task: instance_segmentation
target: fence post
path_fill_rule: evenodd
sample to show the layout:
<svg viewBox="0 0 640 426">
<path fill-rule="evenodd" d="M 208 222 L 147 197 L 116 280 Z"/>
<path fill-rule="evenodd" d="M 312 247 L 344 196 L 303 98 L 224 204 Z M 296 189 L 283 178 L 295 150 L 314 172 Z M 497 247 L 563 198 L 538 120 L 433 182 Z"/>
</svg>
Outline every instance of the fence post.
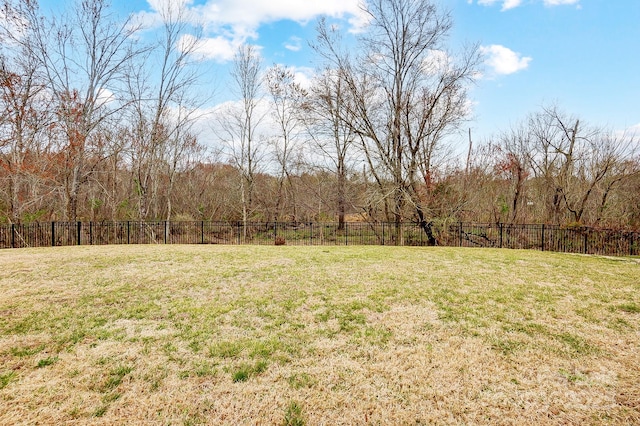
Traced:
<svg viewBox="0 0 640 426">
<path fill-rule="evenodd" d="M 584 236 L 583 238 L 584 242 L 583 246 L 584 254 L 587 254 L 588 250 L 588 229 L 584 229 Z"/>
<path fill-rule="evenodd" d="M 164 242 L 165 246 L 167 244 L 168 226 L 167 227 L 168 223 L 165 219 L 164 224 Z"/>
<path fill-rule="evenodd" d="M 542 224 L 541 231 L 541 251 L 545 251 L 545 226 L 546 225 Z"/>
<path fill-rule="evenodd" d="M 14 248 L 15 248 L 15 225 L 13 222 L 11 225 L 11 247 Z"/>
<path fill-rule="evenodd" d="M 347 224 L 345 221 L 344 225 L 345 241 L 345 245 L 348 245 L 348 231 Z"/>
<path fill-rule="evenodd" d="M 499 248 L 503 248 L 503 224 L 501 223 L 499 223 L 499 234 L 500 232 L 499 239 Z"/>
<path fill-rule="evenodd" d="M 127 245 L 131 244 L 130 243 L 130 221 L 127 221 Z"/>
<path fill-rule="evenodd" d="M 313 245 L 313 222 L 310 222 L 310 238 L 309 243 L 312 247 Z"/>
<path fill-rule="evenodd" d="M 382 236 L 381 245 L 385 246 L 385 222 L 382 222 Z"/>
<path fill-rule="evenodd" d="M 92 245 L 93 243 L 93 230 L 92 221 L 90 221 L 89 224 L 89 245 Z"/>
<path fill-rule="evenodd" d="M 201 224 L 201 244 L 204 244 L 204 222 L 202 219 Z"/>
<path fill-rule="evenodd" d="M 55 221 L 52 221 L 51 224 L 51 247 L 54 247 L 55 245 Z"/>
<path fill-rule="evenodd" d="M 461 221 L 459 222 L 458 231 L 458 237 L 459 247 L 462 247 L 463 243 L 463 225 Z"/>
<path fill-rule="evenodd" d="M 81 221 L 78 221 L 77 224 L 77 244 L 78 246 L 81 245 Z"/>
</svg>

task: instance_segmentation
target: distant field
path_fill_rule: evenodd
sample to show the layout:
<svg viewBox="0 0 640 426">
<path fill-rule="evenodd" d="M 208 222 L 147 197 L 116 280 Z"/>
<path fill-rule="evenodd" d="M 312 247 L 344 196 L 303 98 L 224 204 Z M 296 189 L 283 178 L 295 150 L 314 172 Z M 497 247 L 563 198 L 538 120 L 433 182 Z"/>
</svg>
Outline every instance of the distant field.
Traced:
<svg viewBox="0 0 640 426">
<path fill-rule="evenodd" d="M 238 424 L 293 425 L 430 424 L 640 424 L 640 264 L 637 258 L 609 258 L 531 251 L 487 249 L 391 247 L 149 246 L 90 246 L 0 251 L 0 424 Z"/>
</svg>

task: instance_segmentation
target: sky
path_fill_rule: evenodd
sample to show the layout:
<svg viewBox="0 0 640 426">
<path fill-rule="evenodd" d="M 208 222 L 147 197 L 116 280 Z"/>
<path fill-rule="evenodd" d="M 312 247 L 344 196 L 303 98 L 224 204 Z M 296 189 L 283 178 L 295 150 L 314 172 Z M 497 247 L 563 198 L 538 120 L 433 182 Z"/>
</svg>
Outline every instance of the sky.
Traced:
<svg viewBox="0 0 640 426">
<path fill-rule="evenodd" d="M 472 113 L 466 127 L 471 129 L 474 139 L 485 140 L 516 125 L 545 106 L 556 105 L 565 113 L 579 117 L 588 124 L 619 132 L 629 129 L 640 135 L 640 0 L 436 0 L 437 5 L 451 12 L 454 24 L 447 47 L 454 52 L 469 44 L 478 44 L 484 58 L 482 75 L 470 89 Z M 242 43 L 250 43 L 259 47 L 265 65 L 280 64 L 292 67 L 303 84 L 308 82 L 319 64 L 308 43 L 314 39 L 317 19 L 326 16 L 350 34 L 357 34 L 366 23 L 356 0 L 112 0 L 115 8 L 122 14 L 132 13 L 148 27 L 147 35 L 152 34 L 159 24 L 157 12 L 165 2 L 182 3 L 191 11 L 193 21 L 202 25 L 204 39 L 199 53 L 207 60 L 202 61 L 218 86 L 212 104 L 233 101 L 226 87 L 230 62 L 236 48 Z M 44 8 L 60 3 L 54 0 L 40 0 Z"/>
</svg>

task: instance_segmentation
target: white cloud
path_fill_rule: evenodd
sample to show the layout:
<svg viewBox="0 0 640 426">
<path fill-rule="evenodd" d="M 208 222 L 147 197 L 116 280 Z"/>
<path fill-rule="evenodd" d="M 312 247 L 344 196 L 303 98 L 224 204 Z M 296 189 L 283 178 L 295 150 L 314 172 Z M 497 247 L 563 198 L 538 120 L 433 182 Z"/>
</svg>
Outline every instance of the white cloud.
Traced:
<svg viewBox="0 0 640 426">
<path fill-rule="evenodd" d="M 202 5 L 194 6 L 193 9 L 200 12 L 199 17 L 203 20 L 205 25 L 210 24 L 216 24 L 251 27 L 255 28 L 262 23 L 288 19 L 299 22 L 306 22 L 315 18 L 320 15 L 326 15 L 340 18 L 346 14 L 355 14 L 357 10 L 357 0 L 330 0 L 322 2 L 304 2 L 297 0 L 273 0 L 268 2 L 261 0 L 210 0 Z"/>
<path fill-rule="evenodd" d="M 440 50 L 430 50 L 428 54 L 423 63 L 424 72 L 430 75 L 435 75 L 442 72 L 446 71 L 450 68 L 452 59 L 446 51 Z"/>
<path fill-rule="evenodd" d="M 193 1 L 191 0 L 147 0 L 147 2 L 152 9 L 156 11 L 166 11 L 174 14 L 183 8 L 187 8 L 192 5 Z"/>
<path fill-rule="evenodd" d="M 625 130 L 623 133 L 628 136 L 636 140 L 640 139 L 640 123 L 637 124 L 632 126 Z"/>
<path fill-rule="evenodd" d="M 366 6 L 366 0 L 358 0 L 358 6 L 355 10 L 351 11 L 352 17 L 348 21 L 351 26 L 348 32 L 355 33 L 353 34 L 363 32 L 365 28 L 369 23 L 371 19 L 371 16 L 365 12 Z"/>
<path fill-rule="evenodd" d="M 480 51 L 485 57 L 485 64 L 493 70 L 497 75 L 508 75 L 526 69 L 533 58 L 529 57 L 524 57 L 519 53 L 515 52 L 508 48 L 501 45 L 491 45 L 489 46 L 481 46 Z"/>
<path fill-rule="evenodd" d="M 96 98 L 96 102 L 98 106 L 102 106 L 108 104 L 116 100 L 114 93 L 110 90 L 106 88 L 101 88 L 97 91 Z"/>
<path fill-rule="evenodd" d="M 479 0 L 476 2 L 480 5 L 485 6 L 492 6 L 497 3 L 502 3 L 502 11 L 507 10 L 513 8 L 517 6 L 521 3 L 521 0 Z M 472 2 L 472 0 L 469 0 L 470 5 Z"/>
<path fill-rule="evenodd" d="M 194 4 L 193 0 L 178 0 L 178 2 L 187 8 L 187 19 L 194 25 L 201 25 L 207 38 L 205 51 L 209 53 L 209 58 L 225 61 L 230 59 L 228 52 L 229 46 L 242 44 L 248 40 L 257 38 L 257 31 L 260 25 L 281 20 L 291 20 L 303 24 L 322 16 L 347 19 L 353 31 L 359 31 L 367 22 L 359 5 L 361 0 L 325 0 L 321 2 L 294 0 L 207 0 L 201 4 Z M 152 12 L 141 12 L 137 14 L 137 20 L 144 23 L 149 27 L 157 26 L 161 22 L 160 15 L 163 10 L 175 9 L 175 0 L 147 0 Z M 296 44 L 292 41 L 286 48 L 296 48 Z"/>
<path fill-rule="evenodd" d="M 572 5 L 576 4 L 579 4 L 580 0 L 544 0 L 544 5 L 547 6 Z"/>
<path fill-rule="evenodd" d="M 502 12 L 520 6 L 523 0 L 478 0 L 477 4 L 484 6 L 492 6 L 497 3 L 502 3 Z M 473 0 L 469 0 L 467 3 L 472 4 Z"/>
<path fill-rule="evenodd" d="M 477 0 L 477 5 L 488 6 L 492 6 L 496 4 L 502 4 L 502 11 L 513 9 L 522 5 L 524 0 Z M 579 7 L 580 0 L 542 0 L 543 5 L 548 7 L 566 5 L 576 5 Z M 469 4 L 473 4 L 473 0 L 468 0 L 467 3 Z"/>
<path fill-rule="evenodd" d="M 639 123 L 621 130 L 616 130 L 612 132 L 611 136 L 617 140 L 622 142 L 626 147 L 626 149 L 632 151 L 636 153 L 640 152 L 640 123 Z"/>
<path fill-rule="evenodd" d="M 312 81 L 315 75 L 314 69 L 309 67 L 287 67 L 292 71 L 294 75 L 294 79 L 302 88 L 306 89 L 310 89 L 312 85 Z"/>
<path fill-rule="evenodd" d="M 288 41 L 284 43 L 284 47 L 289 50 L 294 51 L 296 52 L 301 50 L 302 46 L 302 41 L 301 37 L 291 36 Z"/>
<path fill-rule="evenodd" d="M 516 7 L 520 6 L 521 2 L 521 0 L 505 0 L 503 3 L 502 9 L 503 11 L 515 8 Z"/>
<path fill-rule="evenodd" d="M 220 36 L 203 38 L 197 44 L 194 50 L 194 53 L 204 59 L 220 61 L 228 61 L 232 60 L 234 55 L 238 48 L 243 43 L 239 40 L 230 39 Z M 180 45 L 190 45 L 193 41 L 193 35 L 184 35 L 179 42 Z"/>
<path fill-rule="evenodd" d="M 29 25 L 28 20 L 17 11 L 7 6 L 0 9 L 0 35 L 4 39 L 2 44 L 12 45 L 14 40 L 21 40 L 24 36 Z M 9 34 L 2 34 L 6 31 Z"/>
</svg>

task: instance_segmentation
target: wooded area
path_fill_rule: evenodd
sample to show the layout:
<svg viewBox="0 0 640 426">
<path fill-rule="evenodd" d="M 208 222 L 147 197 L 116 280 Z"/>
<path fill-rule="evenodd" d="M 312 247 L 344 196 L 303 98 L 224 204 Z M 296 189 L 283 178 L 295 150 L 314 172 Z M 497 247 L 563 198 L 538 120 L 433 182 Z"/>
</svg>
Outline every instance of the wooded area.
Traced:
<svg viewBox="0 0 640 426">
<path fill-rule="evenodd" d="M 587 123 L 553 105 L 540 108 L 511 129 L 499 131 L 490 141 L 476 142 L 465 131 L 469 113 L 468 93 L 483 62 L 475 45 L 455 53 L 446 46 L 452 16 L 425 0 L 377 0 L 369 2 L 369 25 L 359 37 L 357 50 L 345 47 L 339 30 L 321 21 L 312 45 L 318 57 L 317 74 L 309 88 L 296 81 L 292 70 L 280 65 L 265 67 L 256 48 L 242 45 L 233 61 L 231 90 L 239 101 L 202 118 L 201 78 L 195 54 L 199 39 L 175 7 L 165 10 L 162 35 L 153 46 L 137 42 L 141 27 L 131 20 L 119 21 L 104 0 L 78 1 L 64 16 L 43 15 L 34 1 L 3 0 L 0 15 L 0 176 L 0 223 L 19 224 L 41 221 L 166 220 L 269 222 L 303 222 L 336 221 L 341 229 L 347 221 L 376 222 L 413 223 L 421 227 L 426 238 L 433 238 L 432 226 L 461 222 L 528 223 L 634 229 L 640 228 L 640 159 L 636 135 L 616 133 Z M 193 125 L 203 118 L 215 124 L 219 141 L 200 140 Z"/>
</svg>

